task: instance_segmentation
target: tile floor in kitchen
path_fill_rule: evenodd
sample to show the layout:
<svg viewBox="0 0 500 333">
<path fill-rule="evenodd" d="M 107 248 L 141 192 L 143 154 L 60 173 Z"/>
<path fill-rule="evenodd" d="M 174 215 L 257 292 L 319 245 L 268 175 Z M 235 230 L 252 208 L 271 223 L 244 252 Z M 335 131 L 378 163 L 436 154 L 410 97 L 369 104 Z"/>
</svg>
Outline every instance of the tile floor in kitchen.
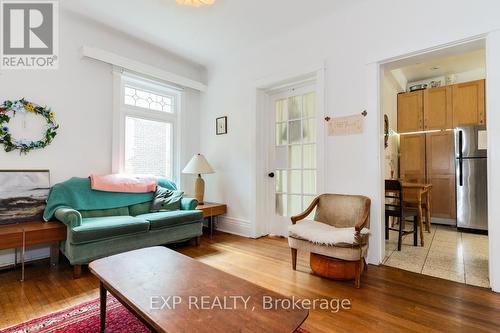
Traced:
<svg viewBox="0 0 500 333">
<path fill-rule="evenodd" d="M 404 236 L 401 251 L 397 251 L 398 232 L 390 231 L 389 240 L 386 241 L 386 253 L 384 261 L 385 265 L 436 277 L 477 286 L 489 288 L 488 255 L 488 236 L 462 232 L 458 232 L 456 228 L 432 224 L 431 233 L 424 232 L 424 246 L 413 247 L 413 234 Z M 413 224 L 407 221 L 407 229 L 411 231 Z"/>
</svg>

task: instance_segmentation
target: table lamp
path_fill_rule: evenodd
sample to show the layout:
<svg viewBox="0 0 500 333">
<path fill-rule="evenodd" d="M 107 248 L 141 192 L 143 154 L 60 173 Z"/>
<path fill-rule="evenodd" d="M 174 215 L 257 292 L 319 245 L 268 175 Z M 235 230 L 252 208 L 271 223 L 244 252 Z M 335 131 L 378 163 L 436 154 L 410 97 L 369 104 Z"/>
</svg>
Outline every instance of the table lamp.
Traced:
<svg viewBox="0 0 500 333">
<path fill-rule="evenodd" d="M 215 172 L 210 165 L 206 159 L 202 154 L 195 154 L 191 159 L 185 167 L 182 172 L 185 174 L 197 174 L 198 176 L 195 183 L 195 197 L 198 201 L 199 204 L 203 204 L 205 183 L 200 174 L 210 174 Z"/>
</svg>

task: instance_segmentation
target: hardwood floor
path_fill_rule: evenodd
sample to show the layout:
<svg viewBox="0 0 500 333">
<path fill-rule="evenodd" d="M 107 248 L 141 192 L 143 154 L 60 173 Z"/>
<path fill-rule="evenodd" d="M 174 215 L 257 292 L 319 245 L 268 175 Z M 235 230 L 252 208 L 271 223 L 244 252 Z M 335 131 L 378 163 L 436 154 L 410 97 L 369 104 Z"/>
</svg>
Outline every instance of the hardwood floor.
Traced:
<svg viewBox="0 0 500 333">
<path fill-rule="evenodd" d="M 267 237 L 255 240 L 219 233 L 213 239 L 203 238 L 200 247 L 186 244 L 174 247 L 175 249 L 202 262 L 287 296 L 314 299 L 351 299 L 352 310 L 341 310 L 337 313 L 318 309 L 311 312 L 303 327 L 312 332 L 498 332 L 500 325 L 500 295 L 483 288 L 475 287 L 384 266 L 370 266 L 363 276 L 361 289 L 356 289 L 351 281 L 345 282 L 330 281 L 310 274 L 308 254 L 299 252 L 296 271 L 291 270 L 290 251 L 285 239 Z M 18 282 L 20 271 L 0 272 L 0 328 L 44 315 L 98 297 L 99 292 L 98 281 L 85 268 L 80 279 L 73 280 L 71 267 L 63 261 L 57 268 L 48 268 L 47 261 L 27 266 L 25 283 Z"/>
</svg>

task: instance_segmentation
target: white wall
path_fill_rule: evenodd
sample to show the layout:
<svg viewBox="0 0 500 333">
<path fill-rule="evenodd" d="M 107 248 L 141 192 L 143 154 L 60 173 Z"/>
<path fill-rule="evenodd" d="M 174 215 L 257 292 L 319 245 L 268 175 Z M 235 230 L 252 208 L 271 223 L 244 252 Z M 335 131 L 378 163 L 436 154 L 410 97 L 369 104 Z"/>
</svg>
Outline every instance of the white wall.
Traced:
<svg viewBox="0 0 500 333">
<path fill-rule="evenodd" d="M 113 90 L 111 65 L 86 58 L 82 59 L 80 48 L 84 45 L 96 47 L 199 81 L 204 80 L 205 72 L 203 68 L 162 50 L 69 12 L 62 10 L 60 18 L 60 66 L 59 70 L 35 71 L 22 70 L 12 71 L 1 71 L 0 76 L 0 100 L 25 98 L 42 105 L 50 106 L 56 114 L 56 120 L 61 126 L 53 143 L 44 149 L 32 151 L 27 155 L 20 155 L 16 152 L 6 153 L 0 150 L 0 169 L 50 169 L 52 184 L 68 179 L 73 176 L 87 177 L 92 173 L 103 174 L 111 172 L 112 94 Z M 199 133 L 200 93 L 186 88 L 184 113 L 182 119 L 181 168 L 185 165 L 191 156 L 199 151 Z M 11 262 L 12 256 L 0 256 L 0 265 Z M 37 257 L 46 255 L 46 249 L 31 255 Z M 193 193 L 191 184 L 187 182 L 187 193 Z"/>
<path fill-rule="evenodd" d="M 326 189 L 330 192 L 363 194 L 372 198 L 372 228 L 381 226 L 380 216 L 381 204 L 380 162 L 381 130 L 382 122 L 373 99 L 379 93 L 370 80 L 377 76 L 372 63 L 482 34 L 500 28 L 498 17 L 500 2 L 493 0 L 467 1 L 444 0 L 438 1 L 424 0 L 416 2 L 392 0 L 367 1 L 271 40 L 231 58 L 222 59 L 217 65 L 209 69 L 208 78 L 209 89 L 203 101 L 202 150 L 217 169 L 217 174 L 207 177 L 207 199 L 228 202 L 230 217 L 235 217 L 252 225 L 251 202 L 255 194 L 250 166 L 253 162 L 253 128 L 255 109 L 255 81 L 310 64 L 326 62 L 326 84 L 327 114 L 337 116 L 356 114 L 368 106 L 364 135 L 327 138 L 327 170 Z M 373 263 L 380 263 L 381 232 L 374 229 L 368 260 Z M 218 115 L 228 115 L 229 133 L 224 136 L 215 136 L 213 124 Z M 491 265 L 500 265 L 498 255 L 491 258 Z M 223 222 L 224 228 L 230 229 L 232 220 Z M 500 181 L 493 188 L 500 192 Z M 500 283 L 495 288 L 500 289 Z"/>
</svg>

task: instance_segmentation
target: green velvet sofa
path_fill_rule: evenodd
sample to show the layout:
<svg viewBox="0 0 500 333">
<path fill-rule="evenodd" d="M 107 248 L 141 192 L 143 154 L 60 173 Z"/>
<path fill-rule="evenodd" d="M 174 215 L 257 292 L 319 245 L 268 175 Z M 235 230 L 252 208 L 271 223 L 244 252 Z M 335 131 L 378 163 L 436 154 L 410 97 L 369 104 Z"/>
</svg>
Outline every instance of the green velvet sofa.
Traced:
<svg viewBox="0 0 500 333">
<path fill-rule="evenodd" d="M 60 249 L 74 267 L 74 276 L 79 277 L 81 270 L 81 264 L 87 264 L 96 259 L 132 250 L 146 247 L 180 242 L 195 239 L 197 244 L 202 233 L 203 216 L 201 211 L 195 210 L 198 203 L 194 198 L 183 198 L 181 202 L 181 210 L 150 213 L 150 207 L 153 194 L 121 194 L 90 190 L 90 185 L 86 178 L 72 178 L 69 182 L 73 181 L 70 186 L 65 186 L 62 193 L 63 203 L 59 202 L 52 210 L 52 214 L 46 210 L 46 219 L 50 219 L 50 215 L 64 223 L 67 227 L 67 237 L 66 241 L 61 242 Z M 67 202 L 81 202 L 81 199 L 72 200 L 73 190 L 81 192 L 79 196 L 86 202 L 79 207 L 91 208 L 94 202 L 97 209 L 76 209 L 68 205 Z M 119 202 L 132 202 L 133 204 L 110 208 L 106 208 L 113 205 L 113 197 Z M 158 183 L 163 186 L 172 189 L 176 189 L 175 183 L 169 182 Z M 56 198 L 57 194 L 52 195 L 54 187 L 49 195 L 48 208 L 51 201 L 51 195 Z"/>
</svg>

